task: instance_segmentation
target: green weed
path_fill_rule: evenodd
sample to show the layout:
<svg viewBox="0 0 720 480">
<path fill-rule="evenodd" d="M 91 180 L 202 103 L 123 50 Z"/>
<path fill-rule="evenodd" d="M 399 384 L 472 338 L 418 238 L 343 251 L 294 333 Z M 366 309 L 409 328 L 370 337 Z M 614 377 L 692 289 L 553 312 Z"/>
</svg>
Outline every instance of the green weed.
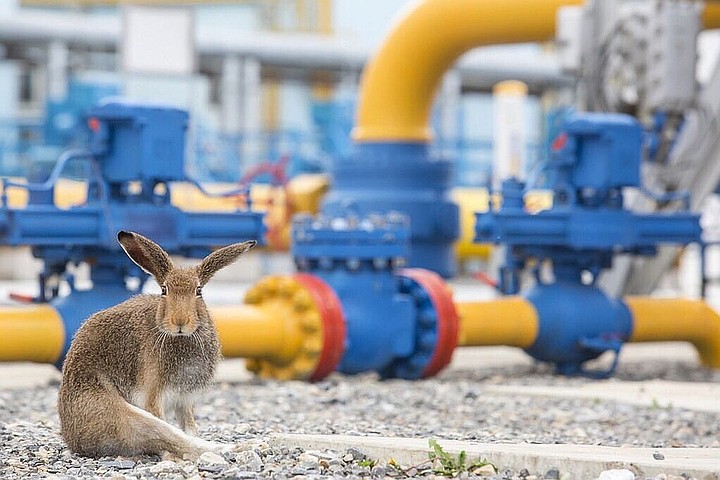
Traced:
<svg viewBox="0 0 720 480">
<path fill-rule="evenodd" d="M 463 450 L 456 456 L 446 452 L 436 440 L 430 438 L 429 445 L 432 451 L 428 452 L 429 459 L 434 465 L 434 472 L 441 475 L 449 477 L 454 477 L 465 471 L 471 471 L 477 468 L 487 465 L 492 465 L 496 472 L 498 467 L 487 461 L 478 459 L 468 463 L 466 452 Z"/>
</svg>

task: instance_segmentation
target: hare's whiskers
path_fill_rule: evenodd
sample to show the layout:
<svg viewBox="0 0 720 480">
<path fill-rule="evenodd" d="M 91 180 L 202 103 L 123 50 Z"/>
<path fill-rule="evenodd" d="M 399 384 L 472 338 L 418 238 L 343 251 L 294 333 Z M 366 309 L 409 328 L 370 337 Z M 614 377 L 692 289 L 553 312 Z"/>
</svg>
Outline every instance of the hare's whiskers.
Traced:
<svg viewBox="0 0 720 480">
<path fill-rule="evenodd" d="M 162 340 L 160 344 L 159 355 L 162 356 L 162 352 L 164 345 L 165 342 L 170 336 L 169 332 L 163 331 L 161 336 Z"/>
<path fill-rule="evenodd" d="M 201 350 L 202 356 L 204 357 L 206 356 L 204 346 L 204 342 L 201 335 L 199 334 L 199 330 L 195 330 L 191 336 L 191 338 L 194 338 L 199 346 Z"/>
<path fill-rule="evenodd" d="M 165 332 L 157 325 L 156 325 L 152 328 L 154 328 L 156 334 L 154 343 L 152 348 L 151 351 L 154 352 L 155 350 L 159 345 Z"/>
</svg>

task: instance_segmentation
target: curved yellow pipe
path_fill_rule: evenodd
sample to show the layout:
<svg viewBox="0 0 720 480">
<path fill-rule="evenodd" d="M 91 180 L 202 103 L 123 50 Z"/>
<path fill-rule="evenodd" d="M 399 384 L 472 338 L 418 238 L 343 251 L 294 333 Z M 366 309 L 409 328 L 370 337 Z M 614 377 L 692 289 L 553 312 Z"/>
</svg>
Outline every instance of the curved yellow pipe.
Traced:
<svg viewBox="0 0 720 480">
<path fill-rule="evenodd" d="M 444 74 L 461 55 L 472 48 L 483 45 L 547 40 L 554 34 L 556 11 L 560 6 L 581 4 L 581 0 L 423 0 L 415 3 L 400 17 L 379 51 L 364 70 L 356 122 L 352 137 L 358 142 L 391 141 L 426 142 L 431 138 L 429 117 L 435 92 Z"/>
<path fill-rule="evenodd" d="M 475 47 L 484 45 L 548 40 L 554 36 L 557 9 L 563 6 L 583 4 L 582 0 L 422 0 L 414 3 L 400 16 L 379 51 L 364 70 L 353 138 L 357 142 L 428 142 L 431 137 L 429 119 L 434 95 L 444 74 L 463 53 Z M 707 4 L 702 20 L 706 28 L 720 27 L 720 4 Z"/>
<path fill-rule="evenodd" d="M 65 331 L 62 319 L 55 309 L 47 305 L 31 305 L 27 306 L 0 306 L 0 362 L 21 361 L 44 363 L 55 363 L 59 358 L 62 352 L 65 340 Z"/>
<path fill-rule="evenodd" d="M 460 329 L 458 346 L 482 346 L 499 345 L 529 348 L 534 342 L 537 336 L 539 327 L 537 312 L 531 303 L 522 297 L 512 296 L 489 301 L 455 303 L 460 319 Z"/>
<path fill-rule="evenodd" d="M 624 300 L 631 311 L 633 319 L 633 330 L 630 342 L 686 341 L 691 343 L 696 347 L 703 365 L 713 368 L 720 368 L 720 316 L 702 301 L 678 299 L 663 299 L 639 297 L 629 297 Z"/>
</svg>

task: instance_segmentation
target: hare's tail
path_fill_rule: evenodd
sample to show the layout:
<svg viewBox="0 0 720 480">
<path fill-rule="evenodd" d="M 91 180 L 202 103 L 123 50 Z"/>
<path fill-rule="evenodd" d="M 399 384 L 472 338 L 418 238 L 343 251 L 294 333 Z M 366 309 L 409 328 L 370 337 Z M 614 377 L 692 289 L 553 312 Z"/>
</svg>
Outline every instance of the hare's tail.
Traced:
<svg viewBox="0 0 720 480">
<path fill-rule="evenodd" d="M 81 455 L 94 457 L 103 456 L 132 456 L 146 454 L 155 454 L 162 455 L 166 452 L 181 458 L 186 456 L 194 458 L 207 451 L 217 451 L 220 445 L 189 435 L 176 427 L 140 408 L 127 402 L 117 391 L 108 390 L 103 388 L 84 394 L 81 402 L 64 399 L 61 391 L 59 406 L 63 437 L 72 451 Z"/>
</svg>

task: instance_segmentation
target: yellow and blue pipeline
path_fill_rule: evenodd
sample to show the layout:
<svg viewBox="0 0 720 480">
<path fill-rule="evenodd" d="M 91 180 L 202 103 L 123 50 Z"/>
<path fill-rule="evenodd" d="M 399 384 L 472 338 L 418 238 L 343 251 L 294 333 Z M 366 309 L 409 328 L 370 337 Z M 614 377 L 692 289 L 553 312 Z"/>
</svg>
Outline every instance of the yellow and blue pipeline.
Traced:
<svg viewBox="0 0 720 480">
<path fill-rule="evenodd" d="M 411 266 L 427 266 L 447 276 L 453 273 L 451 246 L 458 233 L 457 209 L 449 199 L 449 164 L 430 155 L 428 119 L 434 93 L 445 71 L 464 51 L 483 44 L 543 40 L 553 35 L 556 7 L 580 1 L 512 0 L 497 8 L 496 2 L 473 0 L 425 0 L 407 11 L 364 74 L 353 156 L 337 162 L 334 171 L 337 188 L 325 204 L 322 218 L 299 220 L 294 233 L 299 274 L 264 279 L 248 291 L 244 306 L 213 308 L 225 355 L 249 358 L 248 367 L 264 376 L 317 380 L 336 370 L 352 373 L 374 370 L 385 376 L 419 378 L 435 374 L 448 364 L 456 345 L 508 345 L 522 348 L 539 359 L 554 362 L 562 373 L 610 373 L 584 371 L 582 364 L 608 350 L 617 352 L 623 342 L 686 340 L 695 344 L 705 365 L 720 369 L 720 317 L 701 301 L 642 298 L 610 299 L 595 286 L 596 277 L 618 250 L 650 255 L 658 243 L 695 241 L 699 233 L 696 216 L 684 213 L 672 218 L 634 216 L 623 209 L 621 187 L 635 184 L 636 134 L 632 122 L 621 118 L 581 119 L 559 150 L 553 209 L 531 216 L 522 208 L 524 185 L 509 179 L 502 194 L 503 204 L 477 220 L 478 241 L 498 241 L 510 246 L 500 284 L 505 294 L 520 291 L 519 271 L 539 259 L 550 259 L 554 278 L 546 279 L 538 268 L 538 285 L 522 297 L 512 295 L 488 302 L 454 303 L 446 283 L 434 273 L 418 268 L 401 269 L 408 254 Z M 117 283 L 108 296 L 100 288 L 83 299 L 74 291 L 64 306 L 37 305 L 0 310 L 0 337 L 18 339 L 0 345 L 0 359 L 57 362 L 85 313 L 101 308 L 126 294 Z M 224 235 L 261 236 L 256 217 L 245 219 L 248 230 L 216 232 L 211 225 L 223 224 L 221 217 L 200 217 L 191 236 L 179 235 L 188 229 L 164 229 L 161 241 L 188 255 L 208 245 L 226 243 Z M 122 204 L 115 209 L 124 228 L 131 228 L 134 213 L 152 211 L 143 201 L 163 205 L 170 203 L 152 190 L 154 180 L 168 181 L 163 171 L 141 178 L 143 195 L 123 191 L 122 170 L 109 169 L 106 175 L 119 181 L 102 190 Z M 109 210 L 101 206 L 79 216 L 102 240 L 84 246 L 103 245 L 105 232 L 97 221 Z M 54 254 L 48 274 L 62 273 L 62 257 L 53 245 L 44 245 L 46 255 Z M 708 5 L 705 16 L 706 26 L 720 24 L 719 7 Z M 131 272 L 111 268 L 97 278 L 116 278 Z M 401 217 L 387 212 L 401 210 L 411 221 L 401 229 Z M 76 250 L 72 259 L 86 259 L 88 251 Z M 409 253 L 401 245 L 408 235 L 412 246 Z M 211 239 L 201 236 L 202 230 L 212 230 Z M 593 136 L 603 139 L 590 146 Z"/>
</svg>

